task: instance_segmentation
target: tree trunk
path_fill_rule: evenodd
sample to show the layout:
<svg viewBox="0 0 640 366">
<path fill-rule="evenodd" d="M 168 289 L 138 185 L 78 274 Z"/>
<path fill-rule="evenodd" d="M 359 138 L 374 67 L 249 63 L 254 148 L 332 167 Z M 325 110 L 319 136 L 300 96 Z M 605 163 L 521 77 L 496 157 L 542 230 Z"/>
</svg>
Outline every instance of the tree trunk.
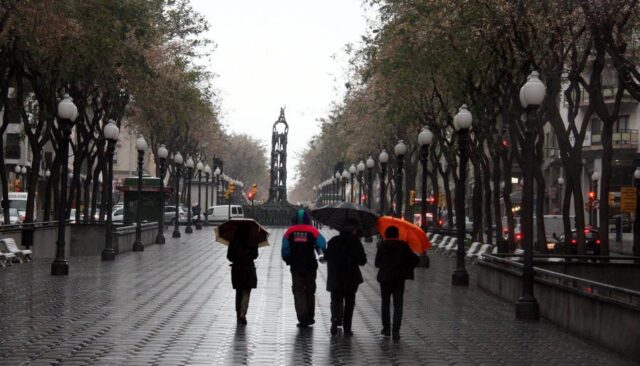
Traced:
<svg viewBox="0 0 640 366">
<path fill-rule="evenodd" d="M 483 182 L 484 194 L 484 201 L 483 199 L 484 207 L 484 226 L 483 224 L 484 232 L 480 236 L 480 241 L 485 242 L 489 244 L 493 244 L 493 232 L 492 228 L 493 224 L 492 215 L 492 201 L 491 178 L 490 170 L 488 160 L 485 156 L 482 159 Z M 485 234 L 486 236 L 486 241 L 482 240 Z"/>
<path fill-rule="evenodd" d="M 493 175 L 493 183 L 494 187 L 493 204 L 494 215 L 496 224 L 496 229 L 494 234 L 492 234 L 496 236 L 496 242 L 502 239 L 502 213 L 500 201 L 500 195 L 499 193 L 501 189 L 500 184 L 501 180 L 500 157 L 497 151 L 492 155 Z"/>
<path fill-rule="evenodd" d="M 508 236 L 509 244 L 510 248 L 510 252 L 514 251 L 515 247 L 515 238 L 514 234 L 515 224 L 510 196 L 512 190 L 511 175 L 512 161 L 508 158 L 508 154 L 503 154 L 503 167 L 505 179 L 505 184 L 503 192 L 503 198 L 507 220 Z"/>
<path fill-rule="evenodd" d="M 482 235 L 481 230 L 483 221 L 482 216 L 482 209 L 483 205 L 482 194 L 483 193 L 482 188 L 482 175 L 480 171 L 480 167 L 478 163 L 477 164 L 477 159 L 473 159 L 474 163 L 472 163 L 474 175 L 474 180 L 472 192 L 472 205 L 471 203 L 473 221 L 472 230 L 472 240 L 477 241 L 482 241 Z"/>
<path fill-rule="evenodd" d="M 599 223 L 601 246 L 601 255 L 605 256 L 609 256 L 609 211 L 608 196 L 610 189 L 611 165 L 613 148 L 612 143 L 613 123 L 603 123 L 602 138 L 602 169 L 599 189 L 602 194 L 595 192 L 600 204 L 599 213 Z"/>
</svg>

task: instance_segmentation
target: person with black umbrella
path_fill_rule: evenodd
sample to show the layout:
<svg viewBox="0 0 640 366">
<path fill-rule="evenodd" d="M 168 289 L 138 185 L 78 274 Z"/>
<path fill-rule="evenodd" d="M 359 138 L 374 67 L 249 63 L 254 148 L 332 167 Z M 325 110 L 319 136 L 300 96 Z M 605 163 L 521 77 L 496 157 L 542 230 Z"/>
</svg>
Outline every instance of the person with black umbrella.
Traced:
<svg viewBox="0 0 640 366">
<path fill-rule="evenodd" d="M 331 292 L 331 334 L 336 336 L 339 326 L 343 326 L 343 335 L 352 337 L 352 318 L 355 305 L 355 297 L 359 284 L 364 281 L 359 266 L 365 265 L 367 261 L 364 249 L 357 235 L 358 233 L 359 221 L 352 219 L 347 219 L 338 236 L 333 237 L 329 242 L 324 257 L 327 264 L 327 291 Z"/>
<path fill-rule="evenodd" d="M 258 256 L 258 244 L 250 239 L 250 233 L 251 227 L 245 223 L 241 223 L 238 228 L 234 237 L 229 243 L 227 255 L 228 260 L 232 262 L 231 267 L 231 277 L 232 285 L 236 292 L 235 304 L 237 316 L 237 322 L 242 325 L 247 325 L 246 315 L 248 307 L 251 289 L 257 288 L 257 276 L 254 261 Z"/>
</svg>

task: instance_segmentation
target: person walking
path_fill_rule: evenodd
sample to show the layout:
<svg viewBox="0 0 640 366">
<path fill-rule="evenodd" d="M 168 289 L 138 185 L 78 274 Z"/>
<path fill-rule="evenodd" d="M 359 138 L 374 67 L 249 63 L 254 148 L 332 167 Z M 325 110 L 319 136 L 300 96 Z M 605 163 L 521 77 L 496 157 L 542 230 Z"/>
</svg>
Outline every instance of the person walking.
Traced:
<svg viewBox="0 0 640 366">
<path fill-rule="evenodd" d="M 246 325 L 247 321 L 246 316 L 250 297 L 251 289 L 257 288 L 257 276 L 254 261 L 258 256 L 258 247 L 256 243 L 251 243 L 249 239 L 249 230 L 252 230 L 248 225 L 240 224 L 234 237 L 229 244 L 227 254 L 227 258 L 231 262 L 231 279 L 232 285 L 236 292 L 235 305 L 237 316 L 237 322 L 242 325 Z"/>
<path fill-rule="evenodd" d="M 343 335 L 352 337 L 352 320 L 356 294 L 359 284 L 364 281 L 359 266 L 365 265 L 367 261 L 364 249 L 357 235 L 357 221 L 349 220 L 337 236 L 333 237 L 328 244 L 324 256 L 327 266 L 327 289 L 331 294 L 331 335 L 336 335 L 339 326 L 343 326 Z"/>
<path fill-rule="evenodd" d="M 404 283 L 406 279 L 414 279 L 413 269 L 419 264 L 419 257 L 413 252 L 405 241 L 399 240 L 399 232 L 397 227 L 393 226 L 389 226 L 385 231 L 385 238 L 380 245 L 377 251 L 375 261 L 375 265 L 379 270 L 377 275 L 377 279 L 380 284 L 382 303 L 382 322 L 383 328 L 381 332 L 384 336 L 390 336 L 392 329 L 394 341 L 400 339 L 400 331 L 403 308 Z M 394 309 L 393 322 L 393 328 L 391 328 L 390 313 L 390 309 L 391 297 L 393 297 L 393 305 Z"/>
<path fill-rule="evenodd" d="M 289 227 L 283 236 L 281 255 L 286 264 L 290 266 L 290 270 L 292 277 L 292 290 L 294 298 L 294 303 L 298 321 L 297 327 L 304 328 L 315 323 L 315 302 L 316 280 L 318 264 L 316 254 L 324 252 L 326 245 L 326 241 L 316 228 L 310 225 L 310 217 L 301 206 L 292 220 L 293 226 Z"/>
</svg>

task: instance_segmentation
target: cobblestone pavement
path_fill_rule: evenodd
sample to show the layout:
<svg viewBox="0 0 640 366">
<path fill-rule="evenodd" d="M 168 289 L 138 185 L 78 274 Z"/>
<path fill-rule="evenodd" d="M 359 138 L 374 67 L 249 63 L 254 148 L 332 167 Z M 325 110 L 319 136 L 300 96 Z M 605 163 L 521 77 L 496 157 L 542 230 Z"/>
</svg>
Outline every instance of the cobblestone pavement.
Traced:
<svg viewBox="0 0 640 366">
<path fill-rule="evenodd" d="M 379 290 L 373 265 L 369 262 L 363 269 L 365 281 L 357 295 L 353 338 L 330 337 L 329 295 L 325 290 L 326 268 L 322 264 L 318 277 L 316 324 L 310 329 L 296 329 L 290 274 L 279 257 L 279 243 L 261 250 L 257 262 L 259 287 L 251 293 L 247 327 L 236 326 L 233 294 L 225 246 L 214 243 L 212 227 L 177 239 L 168 239 L 167 244 L 148 246 L 143 253 L 124 253 L 111 263 L 102 263 L 99 258 L 71 258 L 69 277 L 49 276 L 50 261 L 37 261 L 0 270 L 0 363 L 10 365 L 26 364 L 41 365 L 179 365 L 202 364 L 238 365 L 329 365 L 510 364 L 514 365 L 533 364 L 631 364 L 631 361 L 568 334 L 548 322 L 530 323 L 514 321 L 514 307 L 473 287 L 455 288 L 449 285 L 454 260 L 433 253 L 431 269 L 416 269 L 416 281 L 407 281 L 402 339 L 396 342 L 381 336 Z M 366 243 L 368 259 L 373 262 L 376 246 Z M 282 236 L 282 229 L 271 229 L 273 240 Z"/>
</svg>

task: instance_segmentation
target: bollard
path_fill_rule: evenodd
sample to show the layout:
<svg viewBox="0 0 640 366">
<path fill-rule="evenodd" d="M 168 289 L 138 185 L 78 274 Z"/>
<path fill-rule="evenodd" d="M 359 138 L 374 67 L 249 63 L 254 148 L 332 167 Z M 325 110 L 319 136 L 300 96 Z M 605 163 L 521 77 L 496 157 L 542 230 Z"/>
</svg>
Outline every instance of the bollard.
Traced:
<svg viewBox="0 0 640 366">
<path fill-rule="evenodd" d="M 620 243 L 622 240 L 622 215 L 617 215 L 615 219 L 616 237 L 616 242 Z"/>
</svg>

